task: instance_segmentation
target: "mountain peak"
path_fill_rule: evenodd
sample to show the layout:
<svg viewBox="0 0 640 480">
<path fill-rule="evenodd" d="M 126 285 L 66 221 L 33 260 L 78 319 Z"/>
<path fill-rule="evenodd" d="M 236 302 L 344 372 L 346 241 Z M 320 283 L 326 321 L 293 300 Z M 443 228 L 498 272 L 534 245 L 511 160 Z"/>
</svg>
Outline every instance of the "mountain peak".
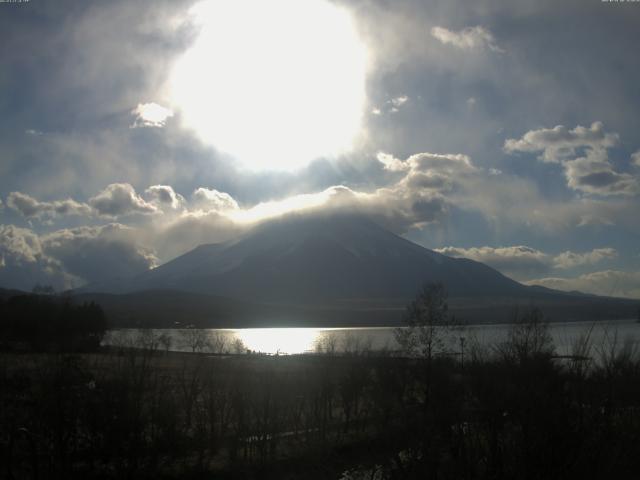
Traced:
<svg viewBox="0 0 640 480">
<path fill-rule="evenodd" d="M 311 216 L 289 216 L 260 224 L 242 237 L 232 242 L 201 246 L 155 269 L 138 276 L 127 288 L 131 290 L 166 288 L 226 296 L 238 299 L 274 303 L 301 304 L 323 304 L 327 302 L 359 300 L 410 299 L 425 282 L 442 282 L 453 296 L 510 295 L 526 292 L 527 288 L 484 265 L 473 261 L 449 258 L 411 242 L 383 228 L 365 217 L 354 215 L 315 215 Z"/>
</svg>

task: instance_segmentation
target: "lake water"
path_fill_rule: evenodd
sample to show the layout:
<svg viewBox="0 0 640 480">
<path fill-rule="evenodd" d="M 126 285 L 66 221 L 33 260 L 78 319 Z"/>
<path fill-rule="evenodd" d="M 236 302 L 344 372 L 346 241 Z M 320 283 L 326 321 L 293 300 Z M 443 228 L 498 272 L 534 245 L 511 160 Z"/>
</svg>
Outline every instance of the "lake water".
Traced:
<svg viewBox="0 0 640 480">
<path fill-rule="evenodd" d="M 124 329 L 110 331 L 102 344 L 114 346 L 149 347 L 174 351 L 196 351 L 216 353 L 244 353 L 248 350 L 268 354 L 293 354 L 327 352 L 354 353 L 369 350 L 398 350 L 394 334 L 395 327 L 376 327 L 372 328 L 261 328 L 239 329 L 152 329 L 146 330 Z M 626 343 L 640 348 L 640 323 L 630 320 L 590 322 L 571 322 L 550 324 L 550 331 L 558 355 L 567 355 L 573 353 L 573 347 L 580 338 L 588 335 L 595 350 L 604 345 L 621 347 Z M 466 349 L 476 346 L 489 348 L 505 340 L 512 326 L 505 324 L 493 325 L 473 325 L 460 329 L 442 331 L 449 352 L 459 352 L 462 337 Z"/>
</svg>

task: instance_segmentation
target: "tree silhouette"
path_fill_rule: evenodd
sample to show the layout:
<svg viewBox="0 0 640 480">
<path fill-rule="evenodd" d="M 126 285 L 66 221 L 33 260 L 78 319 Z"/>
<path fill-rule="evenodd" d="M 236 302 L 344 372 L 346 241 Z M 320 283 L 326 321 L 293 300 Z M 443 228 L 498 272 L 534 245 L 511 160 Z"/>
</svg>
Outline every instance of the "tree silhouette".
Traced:
<svg viewBox="0 0 640 480">
<path fill-rule="evenodd" d="M 394 331 L 396 340 L 406 354 L 422 356 L 430 361 L 436 353 L 444 350 L 446 344 L 445 340 L 451 328 L 455 323 L 455 319 L 449 312 L 446 292 L 443 285 L 439 283 L 433 283 L 424 285 L 415 298 L 407 307 L 403 319 L 406 326 L 398 328 Z"/>
</svg>

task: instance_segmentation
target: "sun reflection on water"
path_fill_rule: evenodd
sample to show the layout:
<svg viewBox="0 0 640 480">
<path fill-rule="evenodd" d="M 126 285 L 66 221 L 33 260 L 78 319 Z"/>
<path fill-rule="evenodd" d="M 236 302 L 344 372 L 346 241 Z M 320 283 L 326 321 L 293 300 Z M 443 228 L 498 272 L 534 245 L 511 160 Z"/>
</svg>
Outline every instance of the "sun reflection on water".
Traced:
<svg viewBox="0 0 640 480">
<path fill-rule="evenodd" d="M 320 337 L 321 329 L 315 328 L 257 328 L 253 329 L 237 329 L 233 331 L 236 337 L 240 339 L 248 350 L 264 353 L 275 354 L 281 353 L 294 354 L 309 352 L 315 349 L 317 339 Z"/>
</svg>

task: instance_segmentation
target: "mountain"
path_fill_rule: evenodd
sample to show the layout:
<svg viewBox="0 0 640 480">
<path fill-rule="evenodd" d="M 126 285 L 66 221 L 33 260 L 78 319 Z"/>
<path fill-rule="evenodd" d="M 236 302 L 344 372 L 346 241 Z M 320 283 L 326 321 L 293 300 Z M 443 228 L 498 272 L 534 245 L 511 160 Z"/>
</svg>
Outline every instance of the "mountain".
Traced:
<svg viewBox="0 0 640 480">
<path fill-rule="evenodd" d="M 161 266 L 132 278 L 122 278 L 91 285 L 73 293 L 77 301 L 95 301 L 103 306 L 112 325 L 124 327 L 169 327 L 190 324 L 205 327 L 312 326 L 320 327 L 392 325 L 400 322 L 405 307 L 424 283 L 442 282 L 448 291 L 450 308 L 457 317 L 470 322 L 507 322 L 513 318 L 514 309 L 534 304 L 541 307 L 549 320 L 574 320 L 632 318 L 636 315 L 638 301 L 555 291 L 547 288 L 522 285 L 481 263 L 466 259 L 450 258 L 411 242 L 384 229 L 366 218 L 343 215 L 339 216 L 292 216 L 260 225 L 236 241 L 221 244 L 203 245 Z"/>
<path fill-rule="evenodd" d="M 346 216 L 290 217 L 262 224 L 237 241 L 221 244 L 203 245 L 161 266 L 128 280 L 105 286 L 101 290 L 121 293 L 148 290 L 174 290 L 222 296 L 240 300 L 272 304 L 321 305 L 350 302 L 405 301 L 413 297 L 422 284 L 429 282 L 443 282 L 451 297 L 526 297 L 545 294 L 543 290 L 524 286 L 481 263 L 466 259 L 451 258 L 425 248 L 396 235 L 365 218 Z"/>
</svg>

